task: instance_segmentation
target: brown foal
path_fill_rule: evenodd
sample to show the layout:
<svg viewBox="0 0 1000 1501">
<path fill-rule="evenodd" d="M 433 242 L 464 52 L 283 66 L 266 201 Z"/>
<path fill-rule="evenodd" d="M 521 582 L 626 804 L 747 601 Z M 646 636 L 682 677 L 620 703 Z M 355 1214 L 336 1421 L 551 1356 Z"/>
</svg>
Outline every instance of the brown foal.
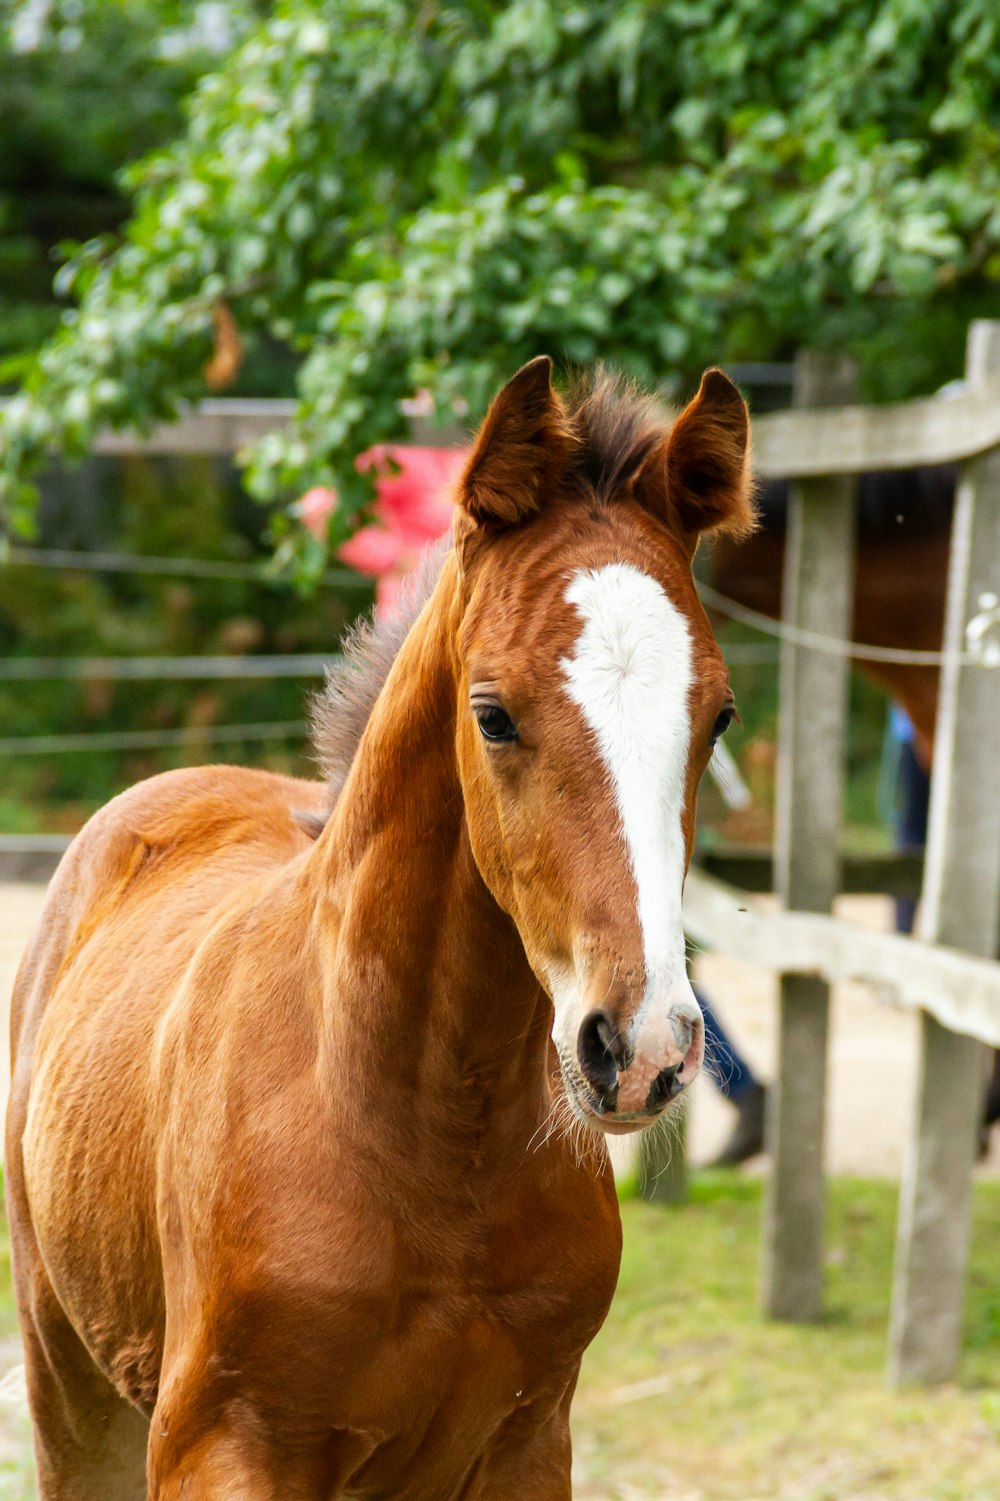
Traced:
<svg viewBox="0 0 1000 1501">
<path fill-rule="evenodd" d="M 659 1117 L 700 1068 L 703 1026 L 685 974 L 680 908 L 698 781 L 733 710 L 724 666 L 692 584 L 690 563 L 699 533 L 750 527 L 746 407 L 719 371 L 672 425 L 645 399 L 603 376 L 564 400 L 541 358 L 522 369 L 494 400 L 458 488 L 453 544 L 390 666 L 369 640 L 322 713 L 365 719 L 334 788 L 226 766 L 170 773 L 134 787 L 94 816 L 63 859 L 15 990 L 7 1181 L 16 1284 L 43 1501 L 329 1501 L 342 1496 L 422 1501 L 564 1501 L 570 1494 L 569 1406 L 583 1353 L 608 1311 L 619 1266 L 620 1224 L 603 1132 L 637 1130 Z"/>
</svg>

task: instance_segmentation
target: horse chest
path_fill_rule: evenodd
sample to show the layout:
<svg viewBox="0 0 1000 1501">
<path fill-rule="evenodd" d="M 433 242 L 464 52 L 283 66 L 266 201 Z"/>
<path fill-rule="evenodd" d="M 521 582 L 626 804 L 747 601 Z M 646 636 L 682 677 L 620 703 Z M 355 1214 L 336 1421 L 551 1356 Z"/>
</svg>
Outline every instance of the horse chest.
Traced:
<svg viewBox="0 0 1000 1501">
<path fill-rule="evenodd" d="M 519 1358 L 529 1363 L 538 1348 L 550 1357 L 560 1348 L 577 1358 L 605 1317 L 617 1279 L 621 1240 L 617 1201 L 611 1179 L 574 1169 L 553 1184 L 550 1178 L 526 1176 L 507 1193 L 485 1189 L 472 1199 L 473 1207 L 462 1224 L 457 1203 L 453 1214 L 427 1216 L 424 1230 L 409 1246 L 418 1280 L 430 1293 L 430 1303 L 445 1323 L 459 1328 L 479 1319 L 496 1328 L 517 1348 Z"/>
<path fill-rule="evenodd" d="M 548 1426 L 574 1386 L 582 1354 L 606 1315 L 617 1267 L 616 1246 L 586 1266 L 582 1259 L 512 1279 L 512 1265 L 498 1246 L 465 1285 L 440 1281 L 386 1293 L 380 1312 L 351 1342 L 360 1357 L 347 1367 L 323 1361 L 323 1377 L 312 1386 L 327 1391 L 334 1400 L 316 1424 L 371 1436 L 373 1451 L 344 1494 L 364 1498 L 397 1495 L 404 1501 L 480 1494 L 465 1488 L 471 1470 L 494 1463 L 491 1457 L 512 1430 L 526 1433 Z"/>
<path fill-rule="evenodd" d="M 379 1436 L 379 1451 L 403 1464 L 410 1445 L 435 1448 L 441 1435 L 454 1435 L 467 1459 L 522 1407 L 557 1402 L 573 1381 L 583 1352 L 605 1318 L 617 1276 L 621 1238 L 616 1203 L 606 1184 L 590 1179 L 577 1184 L 575 1196 L 521 1195 L 459 1225 L 437 1213 L 401 1226 L 385 1206 L 352 1207 L 352 1222 L 367 1224 L 364 1241 L 330 1259 L 329 1248 L 338 1240 L 336 1223 L 324 1226 L 289 1287 L 289 1261 L 275 1262 L 276 1280 L 241 1310 L 236 1345 L 223 1362 L 264 1380 L 263 1405 L 272 1411 L 288 1402 L 290 1422 L 307 1418 L 317 1429 L 330 1425 Z M 258 1343 L 260 1331 L 267 1329 L 267 1343 Z"/>
</svg>

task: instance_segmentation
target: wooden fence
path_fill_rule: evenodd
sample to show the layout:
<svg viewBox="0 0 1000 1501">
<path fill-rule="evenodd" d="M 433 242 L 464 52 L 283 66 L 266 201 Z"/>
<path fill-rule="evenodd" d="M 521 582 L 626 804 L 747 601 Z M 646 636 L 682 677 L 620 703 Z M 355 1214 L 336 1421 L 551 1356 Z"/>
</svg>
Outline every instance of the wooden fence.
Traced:
<svg viewBox="0 0 1000 1501">
<path fill-rule="evenodd" d="M 694 872 L 685 901 L 688 932 L 698 942 L 773 968 L 781 974 L 778 1062 L 767 1131 L 771 1162 L 762 1234 L 762 1304 L 777 1319 L 814 1320 L 821 1308 L 825 1198 L 823 1156 L 829 983 L 853 976 L 895 986 L 900 1002 L 920 1010 L 922 1035 L 919 1089 L 902 1178 L 889 1348 L 889 1375 L 894 1383 L 942 1381 L 953 1376 L 958 1359 L 970 1225 L 972 1166 L 983 1095 L 983 1043 L 1000 1044 L 1000 964 L 996 963 L 1000 901 L 1000 671 L 970 654 L 969 623 L 990 618 L 1000 596 L 1000 323 L 977 322 L 969 330 L 965 391 L 952 397 L 874 408 L 838 405 L 851 395 L 851 370 L 842 362 L 803 357 L 795 388 L 799 410 L 765 417 L 754 425 L 757 472 L 793 481 L 786 549 L 783 622 L 794 630 L 782 643 L 775 884 L 784 911 L 763 913 L 749 896 Z M 795 629 L 848 639 L 854 574 L 854 486 L 851 476 L 864 472 L 948 462 L 961 463 L 954 519 L 922 905 L 922 942 L 867 932 L 828 916 L 841 882 L 838 842 L 845 746 L 848 657 L 804 646 Z"/>
<path fill-rule="evenodd" d="M 779 788 L 773 871 L 782 911 L 761 911 L 750 894 L 697 871 L 689 879 L 685 902 L 688 934 L 700 943 L 776 970 L 781 976 L 778 1064 L 768 1128 L 771 1165 L 763 1227 L 762 1302 L 770 1316 L 794 1320 L 814 1319 L 821 1308 L 824 1222 L 824 1111 L 829 983 L 858 976 L 896 987 L 902 1004 L 920 1010 L 922 1031 L 920 1084 L 902 1183 L 888 1366 L 894 1382 L 948 1380 L 957 1365 L 969 1231 L 974 1144 L 982 1098 L 983 1044 L 1000 1045 L 1000 965 L 995 962 L 1000 904 L 1000 673 L 968 659 L 967 624 L 1000 595 L 1000 324 L 980 322 L 970 328 L 965 389 L 956 395 L 875 408 L 853 405 L 854 373 L 847 362 L 806 355 L 796 365 L 795 408 L 754 422 L 755 469 L 760 476 L 792 480 L 782 621 L 794 631 L 781 650 Z M 923 942 L 863 930 L 828 915 L 844 879 L 838 848 L 845 744 L 848 656 L 811 649 L 794 630 L 849 637 L 854 569 L 854 480 L 862 472 L 947 463 L 962 465 L 954 519 L 928 844 L 922 892 Z M 289 421 L 291 402 L 216 400 L 143 438 L 107 435 L 96 446 L 102 453 L 225 454 Z"/>
</svg>

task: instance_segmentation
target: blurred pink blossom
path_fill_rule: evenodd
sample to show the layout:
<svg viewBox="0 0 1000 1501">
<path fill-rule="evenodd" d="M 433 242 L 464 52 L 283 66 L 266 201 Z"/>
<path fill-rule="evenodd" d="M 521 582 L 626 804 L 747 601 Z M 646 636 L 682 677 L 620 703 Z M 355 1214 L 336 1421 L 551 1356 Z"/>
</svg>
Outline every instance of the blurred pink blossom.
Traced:
<svg viewBox="0 0 1000 1501">
<path fill-rule="evenodd" d="M 362 528 L 339 549 L 339 558 L 359 571 L 376 578 L 376 606 L 379 614 L 390 614 L 397 606 L 403 579 L 413 570 L 426 544 L 437 540 L 450 527 L 453 511 L 450 490 L 467 456 L 463 449 L 401 445 L 376 445 L 356 460 L 359 473 L 373 468 L 376 478 L 375 523 Z"/>
<path fill-rule="evenodd" d="M 320 542 L 326 539 L 328 519 L 336 507 L 337 499 L 336 491 L 331 488 L 322 486 L 314 486 L 304 493 L 295 506 L 295 512 L 302 523 Z"/>
</svg>

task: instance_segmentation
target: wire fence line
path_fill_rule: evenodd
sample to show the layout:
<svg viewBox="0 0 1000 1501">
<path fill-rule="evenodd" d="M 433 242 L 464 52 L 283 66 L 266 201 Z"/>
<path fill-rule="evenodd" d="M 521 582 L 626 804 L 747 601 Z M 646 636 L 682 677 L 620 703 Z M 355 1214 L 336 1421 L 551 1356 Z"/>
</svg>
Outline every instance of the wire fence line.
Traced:
<svg viewBox="0 0 1000 1501">
<path fill-rule="evenodd" d="M 298 720 L 169 729 L 110 732 L 86 732 L 77 734 L 0 737 L 0 755 L 32 755 L 163 748 L 285 739 L 302 739 L 309 735 L 310 726 L 307 720 Z"/>
<path fill-rule="evenodd" d="M 247 680 L 319 678 L 340 659 L 338 654 L 299 653 L 251 656 L 233 654 L 160 656 L 44 657 L 13 657 L 0 662 L 0 682 L 66 681 Z M 101 731 L 0 737 L 0 756 L 36 756 L 194 747 L 305 738 L 309 723 L 299 720 L 147 730 Z M 7 565 L 98 572 L 115 572 L 281 584 L 262 564 L 98 551 L 14 546 L 9 550 Z M 777 647 L 734 642 L 725 652 L 732 665 L 776 662 Z M 372 581 L 347 569 L 330 569 L 321 577 L 324 584 L 369 589 Z"/>
<path fill-rule="evenodd" d="M 38 549 L 16 546 L 9 548 L 7 566 L 33 566 L 97 572 L 117 572 L 221 580 L 243 580 L 280 588 L 288 586 L 286 581 L 261 564 L 59 549 Z M 942 652 L 877 646 L 795 628 L 729 598 L 702 581 L 697 585 L 705 603 L 722 615 L 775 638 L 816 651 L 861 660 L 896 664 L 940 666 L 946 657 Z M 373 581 L 349 569 L 329 569 L 320 576 L 318 582 L 333 587 L 370 590 Z M 771 661 L 761 650 L 751 656 L 744 648 L 730 649 L 727 654 L 732 661 Z M 995 662 L 976 651 L 961 655 L 962 663 L 993 666 Z M 86 672 L 59 674 L 53 671 L 48 676 L 88 676 Z M 141 672 L 122 671 L 120 676 L 143 676 Z M 22 674 L 0 672 L 0 678 Z M 207 674 L 213 676 L 227 675 L 221 671 Z M 187 676 L 181 670 L 175 676 Z"/>
<path fill-rule="evenodd" d="M 289 587 L 288 582 L 273 571 L 267 563 L 240 562 L 82 550 L 25 547 L 17 545 L 9 548 L 6 566 L 26 566 L 89 572 L 116 572 L 217 580 L 240 580 L 281 588 Z M 348 568 L 327 569 L 318 580 L 324 585 L 362 590 L 372 588 L 372 580 Z"/>
<path fill-rule="evenodd" d="M 947 662 L 991 668 L 1000 665 L 993 651 L 980 649 L 955 653 L 876 646 L 801 628 L 771 617 L 731 599 L 699 580 L 697 586 L 704 604 L 725 617 L 746 625 L 783 642 L 829 655 L 863 661 L 924 666 L 941 666 Z M 985 607 L 969 624 L 966 634 L 969 640 L 974 627 L 989 614 L 996 613 L 996 600 L 991 607 Z"/>
<path fill-rule="evenodd" d="M 43 657 L 10 658 L 0 662 L 0 681 L 111 680 L 171 680 L 317 678 L 341 660 L 339 654 L 238 655 L 124 656 L 63 658 Z"/>
<path fill-rule="evenodd" d="M 15 657 L 0 662 L 0 682 L 67 681 L 113 681 L 318 679 L 343 660 L 339 653 L 328 654 L 247 655 L 125 656 L 65 658 L 47 657 Z M 778 648 L 745 643 L 723 646 L 724 657 L 732 665 L 751 665 L 777 663 L 779 656 Z"/>
</svg>

